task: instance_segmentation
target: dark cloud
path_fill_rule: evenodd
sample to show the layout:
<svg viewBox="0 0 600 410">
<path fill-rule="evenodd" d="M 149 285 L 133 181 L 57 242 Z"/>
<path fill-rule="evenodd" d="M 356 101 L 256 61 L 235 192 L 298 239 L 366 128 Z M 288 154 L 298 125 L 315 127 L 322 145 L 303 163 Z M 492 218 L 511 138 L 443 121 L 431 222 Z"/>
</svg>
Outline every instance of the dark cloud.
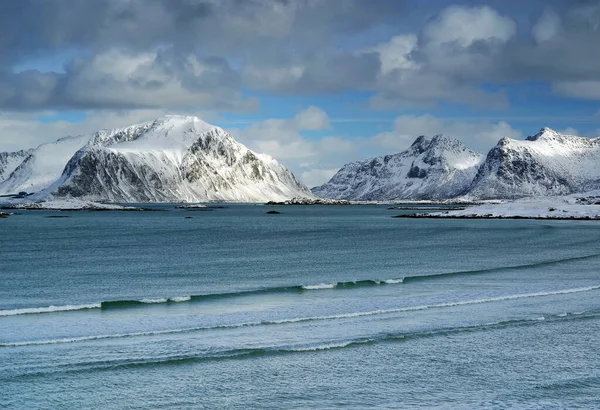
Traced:
<svg viewBox="0 0 600 410">
<path fill-rule="evenodd" d="M 192 107 L 197 108 L 230 111 L 244 111 L 257 109 L 257 102 L 252 99 L 244 99 L 239 89 L 240 81 L 239 76 L 222 57 L 203 58 L 193 54 L 180 54 L 171 48 L 143 53 L 113 50 L 74 60 L 66 66 L 64 73 L 43 73 L 34 69 L 18 73 L 6 72 L 0 76 L 0 110 L 90 109 L 136 109 L 165 107 L 183 109 Z"/>
<path fill-rule="evenodd" d="M 341 0 L 24 0 L 0 2 L 0 108 L 7 110 L 113 108 L 195 107 L 229 111 L 255 108 L 257 102 L 243 99 L 243 89 L 283 94 L 319 94 L 353 90 L 374 91 L 373 106 L 380 108 L 410 105 L 432 106 L 442 101 L 500 109 L 508 104 L 505 94 L 487 92 L 481 84 L 503 84 L 531 81 L 550 82 L 558 94 L 581 98 L 600 99 L 596 83 L 600 81 L 600 1 L 533 0 L 517 7 L 515 2 L 473 0 L 455 5 L 451 1 Z M 64 72 L 48 73 L 32 70 L 15 74 L 14 67 L 64 53 L 79 55 L 65 66 Z"/>
</svg>

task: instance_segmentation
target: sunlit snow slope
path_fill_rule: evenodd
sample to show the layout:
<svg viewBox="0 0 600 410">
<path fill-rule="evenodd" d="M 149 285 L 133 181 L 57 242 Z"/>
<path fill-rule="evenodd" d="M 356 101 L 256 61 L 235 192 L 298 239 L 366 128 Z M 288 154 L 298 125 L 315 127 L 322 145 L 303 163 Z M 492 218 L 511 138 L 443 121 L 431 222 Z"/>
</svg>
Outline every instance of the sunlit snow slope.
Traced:
<svg viewBox="0 0 600 410">
<path fill-rule="evenodd" d="M 358 200 L 432 199 L 439 199 L 457 196 L 463 194 L 471 184 L 483 156 L 469 149 L 457 140 L 440 135 L 430 138 L 422 136 L 416 139 L 409 149 L 397 154 L 373 158 L 348 164 L 341 168 L 328 183 L 312 189 L 317 196 L 327 198 Z"/>
<path fill-rule="evenodd" d="M 484 199 L 503 198 L 514 198 L 530 196 L 563 195 L 600 189 L 600 138 L 593 139 L 561 134 L 548 128 L 543 128 L 539 133 L 524 140 L 504 138 L 489 152 L 478 172 L 469 191 L 471 196 Z"/>
<path fill-rule="evenodd" d="M 19 191 L 32 192 L 42 190 L 44 194 L 61 197 L 120 202 L 207 201 L 234 201 L 247 202 L 288 199 L 295 196 L 312 196 L 309 190 L 295 179 L 292 173 L 269 156 L 254 153 L 236 141 L 226 132 L 195 117 L 175 116 L 165 116 L 154 121 L 119 129 L 101 131 L 91 135 L 63 139 L 51 144 L 44 144 L 36 149 L 7 180 L 0 184 L 0 193 L 11 193 Z"/>
</svg>

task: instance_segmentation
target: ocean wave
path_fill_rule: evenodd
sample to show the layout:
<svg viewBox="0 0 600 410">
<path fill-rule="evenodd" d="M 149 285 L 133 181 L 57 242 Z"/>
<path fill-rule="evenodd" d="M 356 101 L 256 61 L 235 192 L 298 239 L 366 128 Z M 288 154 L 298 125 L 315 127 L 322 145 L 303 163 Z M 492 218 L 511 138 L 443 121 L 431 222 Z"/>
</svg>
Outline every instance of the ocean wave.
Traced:
<svg viewBox="0 0 600 410">
<path fill-rule="evenodd" d="M 4 310 L 0 310 L 0 316 L 10 316 L 28 314 L 53 313 L 58 312 L 75 311 L 80 310 L 93 309 L 97 309 L 101 307 L 101 303 L 91 303 L 93 304 L 72 305 L 54 306 L 27 308 Z"/>
<path fill-rule="evenodd" d="M 524 270 L 553 265 L 571 262 L 575 261 L 592 259 L 600 257 L 600 254 L 593 254 L 591 255 L 581 256 L 548 261 L 537 262 L 535 263 L 495 267 L 486 269 L 460 271 L 423 275 L 406 276 L 403 278 L 405 283 L 449 277 L 458 276 L 465 276 L 498 272 L 505 271 Z"/>
<path fill-rule="evenodd" d="M 170 299 L 171 301 L 176 303 L 189 301 L 191 300 L 191 296 L 183 296 L 179 297 L 175 297 Z"/>
<path fill-rule="evenodd" d="M 346 289 L 350 288 L 374 286 L 386 284 L 398 284 L 402 283 L 403 279 L 388 279 L 386 280 L 364 280 L 329 283 L 331 284 L 324 283 L 313 285 L 301 285 L 282 287 L 265 288 L 261 289 L 231 292 L 182 296 L 167 298 L 145 298 L 138 300 L 130 299 L 109 301 L 80 305 L 71 305 L 40 307 L 6 310 L 0 310 L 0 316 L 6 316 L 72 311 L 87 309 L 120 309 L 134 307 L 138 307 L 151 304 L 165 304 L 207 300 L 214 299 L 237 297 L 275 293 L 300 293 L 307 291 L 330 289 Z"/>
<path fill-rule="evenodd" d="M 230 360 L 250 358 L 259 356 L 314 353 L 337 349 L 355 348 L 365 345 L 390 342 L 402 342 L 417 339 L 429 338 L 471 332 L 483 331 L 518 326 L 529 326 L 544 323 L 539 317 L 527 317 L 488 323 L 414 331 L 415 332 L 381 333 L 366 337 L 342 340 L 321 341 L 313 344 L 297 344 L 273 346 L 264 346 L 248 348 L 234 348 L 219 350 L 205 350 L 185 355 L 109 360 L 78 363 L 75 368 L 57 370 L 56 368 L 47 372 L 36 373 L 36 375 L 44 375 L 58 373 L 81 373 L 105 369 L 140 367 L 149 367 L 181 364 L 185 363 L 222 360 Z M 551 319 L 556 320 L 566 320 L 555 314 Z M 572 318 L 577 319 L 575 316 L 568 315 Z"/>
<path fill-rule="evenodd" d="M 308 285 L 302 286 L 303 289 L 308 290 L 331 289 L 332 289 L 336 287 L 338 285 L 335 283 L 331 284 L 327 284 L 323 283 L 324 284 L 312 285 Z"/>
<path fill-rule="evenodd" d="M 307 291 L 351 289 L 365 287 L 373 287 L 385 285 L 408 284 L 428 280 L 457 276 L 489 273 L 494 272 L 527 269 L 579 260 L 585 260 L 599 257 L 599 254 L 590 255 L 536 263 L 512 266 L 505 266 L 479 270 L 461 271 L 424 275 L 407 275 L 403 277 L 380 280 L 361 280 L 324 283 L 309 285 L 301 285 L 285 286 L 218 293 L 171 297 L 146 298 L 138 300 L 118 300 L 78 305 L 55 306 L 0 310 L 0 317 L 27 314 L 36 314 L 83 310 L 88 309 L 119 309 L 137 307 L 152 304 L 165 304 L 200 301 L 257 295 L 281 293 L 300 294 Z"/>
<path fill-rule="evenodd" d="M 567 289 L 552 291 L 527 293 L 501 296 L 487 298 L 456 301 L 433 304 L 402 307 L 396 308 L 357 312 L 351 312 L 332 315 L 313 316 L 278 319 L 214 325 L 152 331 L 101 335 L 45 340 L 0 343 L 0 347 L 12 347 L 36 345 L 57 344 L 81 342 L 105 339 L 111 339 L 186 333 L 206 330 L 227 329 L 233 328 L 288 324 L 304 322 L 346 319 L 406 312 L 488 303 L 536 297 L 542 297 L 577 293 L 600 290 L 600 286 L 590 286 L 588 287 Z M 546 316 L 538 316 L 526 320 L 533 321 L 546 321 Z M 566 316 L 573 317 L 578 316 L 582 318 L 585 312 L 575 312 Z M 553 318 L 564 318 L 564 314 L 556 314 Z M 498 322 L 489 324 L 485 326 L 503 324 L 508 322 Z"/>
</svg>

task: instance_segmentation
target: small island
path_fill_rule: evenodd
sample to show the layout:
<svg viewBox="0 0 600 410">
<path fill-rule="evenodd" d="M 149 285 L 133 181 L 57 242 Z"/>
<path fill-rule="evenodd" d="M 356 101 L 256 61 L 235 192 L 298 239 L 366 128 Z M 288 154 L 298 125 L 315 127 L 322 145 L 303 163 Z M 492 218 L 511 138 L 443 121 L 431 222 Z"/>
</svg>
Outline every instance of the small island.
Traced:
<svg viewBox="0 0 600 410">
<path fill-rule="evenodd" d="M 316 198 L 298 197 L 291 198 L 293 199 L 279 202 L 277 201 L 270 201 L 265 204 L 268 205 L 352 205 L 355 204 L 351 201 L 345 200 Z"/>
</svg>

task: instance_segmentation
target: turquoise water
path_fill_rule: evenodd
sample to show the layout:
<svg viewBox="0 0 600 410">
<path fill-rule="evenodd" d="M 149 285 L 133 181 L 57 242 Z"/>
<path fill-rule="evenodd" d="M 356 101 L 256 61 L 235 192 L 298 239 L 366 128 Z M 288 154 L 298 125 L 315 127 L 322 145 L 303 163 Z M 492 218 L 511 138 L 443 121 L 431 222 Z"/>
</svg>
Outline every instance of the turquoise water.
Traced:
<svg viewBox="0 0 600 410">
<path fill-rule="evenodd" d="M 29 211 L 0 220 L 0 408 L 249 408 L 270 409 L 293 408 L 600 408 L 600 351 L 597 347 L 600 328 L 600 225 L 593 221 L 393 219 L 385 206 L 312 207 L 275 207 L 281 215 L 266 215 L 267 206 L 235 205 L 209 211 L 187 211 L 164 205 L 156 212 L 67 212 Z M 45 218 L 52 215 L 66 215 L 70 218 Z"/>
</svg>

